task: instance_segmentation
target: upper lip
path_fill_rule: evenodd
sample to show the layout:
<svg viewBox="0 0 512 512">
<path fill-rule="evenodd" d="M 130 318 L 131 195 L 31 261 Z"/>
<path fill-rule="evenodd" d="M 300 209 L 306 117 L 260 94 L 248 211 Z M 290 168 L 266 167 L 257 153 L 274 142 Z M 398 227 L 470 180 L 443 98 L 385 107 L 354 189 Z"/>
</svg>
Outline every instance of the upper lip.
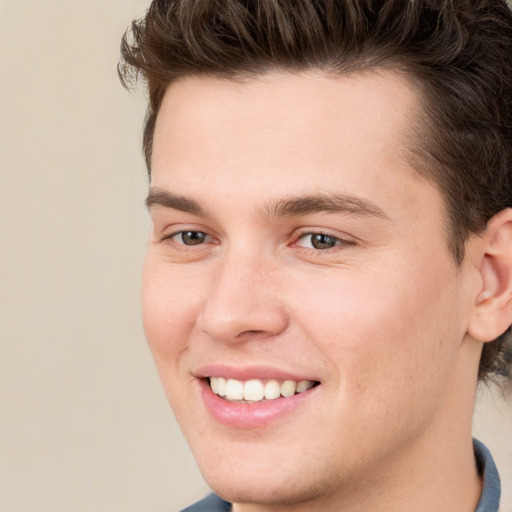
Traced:
<svg viewBox="0 0 512 512">
<path fill-rule="evenodd" d="M 301 381 L 304 380 L 319 381 L 319 379 L 311 376 L 268 366 L 247 365 L 234 366 L 221 363 L 219 364 L 207 364 L 200 366 L 193 372 L 194 376 L 198 378 L 219 377 L 229 378 L 244 381 L 255 379 L 259 379 L 264 380 L 268 379 Z"/>
</svg>

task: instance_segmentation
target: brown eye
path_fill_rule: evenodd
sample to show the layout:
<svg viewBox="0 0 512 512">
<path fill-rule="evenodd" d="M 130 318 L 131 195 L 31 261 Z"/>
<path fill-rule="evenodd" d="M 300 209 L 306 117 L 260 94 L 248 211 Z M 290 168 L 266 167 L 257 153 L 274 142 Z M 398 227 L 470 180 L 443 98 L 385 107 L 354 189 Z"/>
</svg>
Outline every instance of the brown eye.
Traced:
<svg viewBox="0 0 512 512">
<path fill-rule="evenodd" d="M 330 249 L 340 249 L 356 245 L 354 241 L 334 236 L 326 233 L 318 232 L 316 233 L 311 232 L 307 233 L 303 233 L 293 245 L 295 246 L 320 252 L 329 250 Z"/>
<path fill-rule="evenodd" d="M 323 234 L 312 234 L 308 236 L 312 237 L 311 238 L 311 246 L 316 249 L 322 250 L 329 249 L 337 245 L 339 245 L 340 241 L 338 238 L 329 235 Z"/>
<path fill-rule="evenodd" d="M 209 240 L 211 238 L 206 233 L 198 231 L 184 231 L 174 234 L 172 238 L 175 242 L 185 245 L 198 245 L 203 243 Z"/>
</svg>

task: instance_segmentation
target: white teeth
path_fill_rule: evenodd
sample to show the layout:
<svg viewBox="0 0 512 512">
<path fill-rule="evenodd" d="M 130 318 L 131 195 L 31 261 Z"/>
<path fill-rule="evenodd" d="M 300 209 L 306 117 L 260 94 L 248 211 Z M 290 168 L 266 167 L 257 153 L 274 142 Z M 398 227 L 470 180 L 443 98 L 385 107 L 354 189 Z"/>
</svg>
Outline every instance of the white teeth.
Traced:
<svg viewBox="0 0 512 512">
<path fill-rule="evenodd" d="M 214 378 L 210 379 L 210 386 L 213 392 L 214 393 L 218 395 L 219 394 L 218 389 L 218 384 L 219 378 Z"/>
<path fill-rule="evenodd" d="M 281 384 L 280 391 L 282 396 L 285 397 L 290 397 L 294 395 L 296 391 L 297 385 L 298 384 L 294 381 L 290 380 L 286 380 Z"/>
<path fill-rule="evenodd" d="M 264 400 L 272 400 L 281 397 L 287 398 L 299 393 L 306 391 L 315 385 L 314 381 L 304 380 L 300 381 L 286 380 L 281 383 L 273 378 L 264 383 L 258 379 L 254 379 L 243 382 L 236 379 L 227 379 L 220 377 L 210 377 L 210 386 L 213 392 L 229 401 L 239 401 L 244 400 L 248 402 L 258 402 Z"/>
<path fill-rule="evenodd" d="M 313 387 L 314 385 L 315 384 L 311 381 L 304 380 L 297 383 L 297 393 L 300 393 L 305 391 Z"/>
<path fill-rule="evenodd" d="M 244 387 L 244 400 L 249 401 L 261 401 L 264 397 L 264 391 L 265 389 L 263 383 L 259 380 L 250 380 L 245 382 Z"/>
<path fill-rule="evenodd" d="M 217 381 L 217 390 L 216 394 L 217 394 L 222 397 L 226 397 L 226 388 L 227 382 L 225 378 L 220 377 L 215 379 L 210 379 Z"/>
<path fill-rule="evenodd" d="M 244 397 L 244 384 L 240 381 L 233 379 L 228 379 L 226 385 L 226 399 L 230 401 L 238 400 L 242 400 Z"/>
<path fill-rule="evenodd" d="M 278 381 L 276 380 L 269 380 L 265 385 L 264 397 L 268 400 L 275 399 L 280 397 L 280 386 Z"/>
</svg>

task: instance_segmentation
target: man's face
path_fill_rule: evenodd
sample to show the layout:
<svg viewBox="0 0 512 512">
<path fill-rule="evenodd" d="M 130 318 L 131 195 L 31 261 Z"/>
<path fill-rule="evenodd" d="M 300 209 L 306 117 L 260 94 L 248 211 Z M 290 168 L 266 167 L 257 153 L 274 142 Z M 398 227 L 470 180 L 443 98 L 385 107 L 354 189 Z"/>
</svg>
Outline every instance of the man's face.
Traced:
<svg viewBox="0 0 512 512">
<path fill-rule="evenodd" d="M 461 392 L 464 371 L 461 364 L 471 293 L 475 285 L 470 264 L 457 268 L 447 248 L 443 202 L 438 190 L 407 165 L 404 147 L 416 97 L 411 85 L 394 75 L 385 72 L 333 78 L 314 73 L 307 75 L 277 74 L 237 83 L 209 78 L 187 78 L 168 88 L 159 114 L 154 139 L 150 208 L 153 224 L 144 270 L 143 307 L 145 330 L 166 394 L 207 482 L 224 497 L 239 502 L 273 503 L 335 498 L 336 494 L 361 484 L 398 477 L 411 453 L 417 454 L 445 429 L 455 429 L 460 406 L 472 389 Z M 294 393 L 290 380 L 310 390 L 292 396 L 272 398 L 277 393 Z M 210 376 L 218 393 L 228 393 L 228 399 L 217 396 L 209 387 Z M 217 378 L 231 379 L 226 392 Z M 251 402 L 240 401 L 244 387 Z"/>
</svg>

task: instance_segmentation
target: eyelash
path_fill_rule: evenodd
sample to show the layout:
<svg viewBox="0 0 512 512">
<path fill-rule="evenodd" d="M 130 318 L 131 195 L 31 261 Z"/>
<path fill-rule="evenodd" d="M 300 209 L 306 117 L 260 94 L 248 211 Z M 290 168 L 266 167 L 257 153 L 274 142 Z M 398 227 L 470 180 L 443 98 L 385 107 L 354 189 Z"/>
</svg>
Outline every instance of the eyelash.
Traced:
<svg viewBox="0 0 512 512">
<path fill-rule="evenodd" d="M 310 251 L 316 254 L 324 253 L 327 254 L 333 251 L 340 250 L 343 246 L 344 248 L 356 245 L 354 241 L 344 239 L 322 231 L 311 231 L 305 232 L 299 234 L 291 245 L 300 247 L 303 249 Z M 298 243 L 302 240 L 307 239 L 305 238 L 310 237 L 310 244 L 313 245 L 313 237 L 324 237 L 329 239 L 335 244 L 331 247 L 323 248 L 323 249 L 312 247 L 302 247 Z"/>
<path fill-rule="evenodd" d="M 313 254 L 329 254 L 330 252 L 339 250 L 343 247 L 349 247 L 357 244 L 353 241 L 347 240 L 322 231 L 309 231 L 298 234 L 290 245 L 292 247 L 297 247 Z M 164 236 L 161 241 L 163 242 L 168 241 L 172 242 L 176 250 L 185 251 L 190 251 L 195 246 L 201 246 L 208 242 L 215 243 L 215 239 L 206 232 L 198 230 L 180 230 Z M 300 241 L 304 240 L 308 237 L 325 237 L 335 244 L 331 247 L 322 248 L 312 247 L 306 247 L 299 245 Z M 189 244 L 183 243 L 183 236 L 186 234 L 198 235 L 204 239 L 195 244 Z M 173 239 L 181 235 L 182 243 Z M 312 239 L 309 245 L 313 245 Z"/>
<path fill-rule="evenodd" d="M 199 246 L 203 246 L 206 241 L 211 241 L 215 243 L 213 237 L 207 233 L 203 231 L 199 230 L 188 230 L 184 229 L 186 230 L 181 230 L 165 235 L 161 238 L 161 242 L 166 243 L 172 243 L 174 250 L 185 252 L 193 250 L 197 250 L 201 247 L 193 248 Z M 201 235 L 205 238 L 197 244 L 187 244 L 183 243 L 183 235 L 188 233 L 197 235 Z M 179 236 L 180 234 L 182 238 L 182 242 L 179 242 L 173 239 Z"/>
</svg>

